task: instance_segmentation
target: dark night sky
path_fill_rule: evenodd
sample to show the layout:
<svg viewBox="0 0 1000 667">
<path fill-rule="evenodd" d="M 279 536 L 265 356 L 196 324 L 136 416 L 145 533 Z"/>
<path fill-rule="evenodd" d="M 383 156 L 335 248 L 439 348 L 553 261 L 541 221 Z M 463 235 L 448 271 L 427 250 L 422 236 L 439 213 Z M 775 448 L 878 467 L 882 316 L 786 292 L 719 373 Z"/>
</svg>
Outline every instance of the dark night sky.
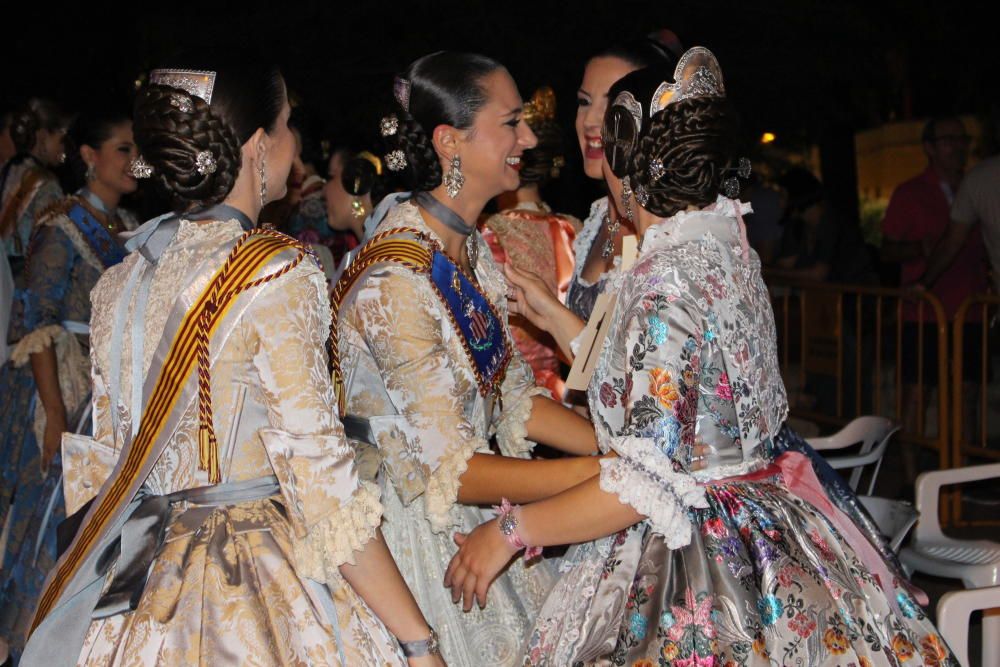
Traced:
<svg viewBox="0 0 1000 667">
<path fill-rule="evenodd" d="M 136 75 L 164 62 L 165 54 L 209 44 L 252 45 L 280 63 L 310 132 L 356 143 L 372 138 L 381 106 L 389 99 L 392 75 L 417 56 L 439 49 L 476 50 L 495 57 L 508 66 L 526 96 L 540 83 L 554 85 L 567 127 L 571 126 L 575 92 L 586 56 L 607 43 L 668 26 L 688 45 L 704 44 L 719 56 L 730 97 L 741 112 L 748 137 L 772 129 L 783 142 L 824 144 L 849 142 L 853 131 L 889 120 L 942 112 L 997 113 L 996 63 L 1000 63 L 1000 46 L 985 15 L 987 3 L 849 2 L 830 0 L 779 0 L 640 2 L 634 0 L 558 2 L 462 2 L 333 0 L 326 2 L 135 3 L 122 6 L 92 2 L 64 10 L 44 1 L 15 11 L 6 3 L 3 26 L 4 103 L 29 95 L 49 95 L 73 110 L 95 95 L 118 97 L 125 105 Z"/>
</svg>

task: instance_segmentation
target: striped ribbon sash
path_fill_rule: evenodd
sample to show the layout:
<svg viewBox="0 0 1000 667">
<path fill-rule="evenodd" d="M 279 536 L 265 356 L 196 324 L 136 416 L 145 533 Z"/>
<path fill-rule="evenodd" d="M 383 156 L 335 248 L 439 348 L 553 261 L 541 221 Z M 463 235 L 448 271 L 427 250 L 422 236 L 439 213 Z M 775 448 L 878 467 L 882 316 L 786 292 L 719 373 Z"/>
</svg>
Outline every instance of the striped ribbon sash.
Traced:
<svg viewBox="0 0 1000 667">
<path fill-rule="evenodd" d="M 75 538 L 48 578 L 37 608 L 32 626 L 32 632 L 54 608 L 73 580 L 84 561 L 106 536 L 115 518 L 132 499 L 149 468 L 162 450 L 164 429 L 194 368 L 198 365 L 199 431 L 199 463 L 201 468 L 209 471 L 209 480 L 215 484 L 220 478 L 217 445 L 212 424 L 208 343 L 240 293 L 280 277 L 296 266 L 307 253 L 295 240 L 272 230 L 255 229 L 242 235 L 220 269 L 214 273 L 207 286 L 184 316 L 176 330 L 144 408 L 138 431 L 130 443 L 126 442 L 121 459 L 85 517 Z M 280 269 L 259 278 L 253 278 L 269 261 L 288 250 L 298 251 L 294 259 L 284 263 Z"/>
</svg>

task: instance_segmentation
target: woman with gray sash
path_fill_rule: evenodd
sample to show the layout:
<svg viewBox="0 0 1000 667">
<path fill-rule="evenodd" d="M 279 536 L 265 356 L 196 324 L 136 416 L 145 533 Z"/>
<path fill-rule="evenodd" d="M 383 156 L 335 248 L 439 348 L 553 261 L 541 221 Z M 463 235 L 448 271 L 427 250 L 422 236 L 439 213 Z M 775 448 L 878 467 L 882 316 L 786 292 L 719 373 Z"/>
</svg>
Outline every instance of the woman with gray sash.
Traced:
<svg viewBox="0 0 1000 667">
<path fill-rule="evenodd" d="M 435 637 L 406 587 L 378 531 L 381 509 L 377 487 L 358 481 L 352 453 L 334 409 L 324 345 L 330 315 L 323 273 L 301 245 L 276 231 L 253 229 L 262 206 L 283 196 L 294 148 L 285 83 L 276 68 L 260 66 L 240 53 L 240 60 L 211 70 L 155 69 L 135 102 L 135 138 L 141 155 L 131 165 L 136 178 L 151 178 L 171 199 L 174 212 L 147 222 L 129 239 L 125 261 L 106 273 L 93 291 L 92 344 L 94 438 L 66 434 L 63 445 L 67 509 L 76 528 L 44 586 L 23 660 L 24 665 L 165 665 L 192 664 L 443 665 Z"/>
</svg>

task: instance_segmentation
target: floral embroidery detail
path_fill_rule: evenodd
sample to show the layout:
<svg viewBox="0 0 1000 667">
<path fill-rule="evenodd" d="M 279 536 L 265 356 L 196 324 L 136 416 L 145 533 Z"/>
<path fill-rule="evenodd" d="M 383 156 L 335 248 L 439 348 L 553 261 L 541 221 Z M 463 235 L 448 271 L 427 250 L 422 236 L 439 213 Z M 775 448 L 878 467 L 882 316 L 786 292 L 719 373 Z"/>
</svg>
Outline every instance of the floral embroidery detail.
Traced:
<svg viewBox="0 0 1000 667">
<path fill-rule="evenodd" d="M 914 657 L 916 653 L 916 649 L 910 640 L 901 633 L 897 633 L 892 640 L 892 649 L 898 659 L 904 662 Z"/>
<path fill-rule="evenodd" d="M 831 627 L 824 632 L 823 641 L 825 647 L 832 655 L 840 655 L 845 654 L 850 645 L 849 641 L 843 631 L 835 627 Z"/>
<path fill-rule="evenodd" d="M 897 602 L 900 609 L 904 616 L 909 619 L 914 619 L 920 617 L 921 613 L 919 608 L 911 597 L 902 591 L 901 591 L 897 593 Z"/>
<path fill-rule="evenodd" d="M 939 636 L 935 634 L 931 634 L 924 637 L 921 641 L 921 656 L 924 660 L 924 664 L 930 667 L 937 667 L 945 664 L 945 661 L 948 657 L 948 652 Z"/>
<path fill-rule="evenodd" d="M 733 395 L 729 380 L 727 373 L 721 373 L 719 377 L 715 393 L 717 397 L 723 400 L 729 401 L 733 401 Z"/>
<path fill-rule="evenodd" d="M 663 646 L 661 652 L 662 657 L 669 663 L 677 658 L 679 651 L 678 645 L 667 640 Z"/>
<path fill-rule="evenodd" d="M 701 657 L 696 654 L 692 654 L 690 657 L 683 659 L 679 659 L 674 662 L 675 667 L 714 667 L 715 663 L 715 657 L 711 655 L 705 657 Z"/>
<path fill-rule="evenodd" d="M 674 641 L 678 641 L 684 637 L 685 631 L 689 626 L 699 631 L 708 639 L 715 638 L 715 627 L 711 619 L 711 608 L 713 596 L 707 593 L 699 603 L 693 589 L 689 587 L 685 594 L 685 607 L 672 605 L 671 609 L 675 619 L 675 623 L 668 632 L 669 638 Z"/>
<path fill-rule="evenodd" d="M 779 598 L 774 595 L 766 595 L 757 601 L 757 608 L 761 618 L 761 622 L 767 627 L 774 625 L 781 616 L 784 610 L 783 604 Z"/>
<path fill-rule="evenodd" d="M 660 627 L 665 630 L 669 630 L 675 623 L 674 616 L 669 612 L 664 612 L 660 618 Z"/>
<path fill-rule="evenodd" d="M 600 393 L 600 400 L 605 407 L 612 408 L 616 407 L 616 396 L 613 388 L 611 384 L 605 382 L 601 384 Z"/>
<path fill-rule="evenodd" d="M 643 640 L 647 633 L 648 623 L 646 618 L 640 612 L 633 612 L 630 621 L 630 628 L 639 640 Z"/>
<path fill-rule="evenodd" d="M 641 659 L 632 663 L 632 667 L 657 667 L 650 659 Z"/>
<path fill-rule="evenodd" d="M 753 650 L 757 655 L 766 658 L 770 657 L 767 649 L 765 640 L 763 635 L 758 635 L 754 640 L 752 646 Z M 758 602 L 758 609 L 760 605 Z M 772 623 L 768 625 L 774 624 Z"/>
<path fill-rule="evenodd" d="M 801 612 L 788 622 L 788 627 L 804 639 L 809 637 L 815 631 L 817 624 L 811 617 Z"/>
<path fill-rule="evenodd" d="M 668 370 L 663 368 L 652 368 L 649 372 L 650 382 L 649 391 L 665 409 L 672 409 L 674 402 L 678 400 L 680 396 Z"/>
<path fill-rule="evenodd" d="M 650 335 L 655 343 L 658 345 L 662 345 L 666 343 L 669 332 L 669 328 L 666 323 L 654 314 L 651 314 L 646 318 L 649 325 Z"/>
<path fill-rule="evenodd" d="M 816 529 L 813 529 L 809 535 L 812 542 L 819 550 L 820 554 L 824 561 L 831 563 L 835 562 L 837 558 L 827 542 L 819 533 Z"/>
<path fill-rule="evenodd" d="M 711 519 L 710 519 L 703 524 L 703 532 L 705 535 L 714 537 L 720 539 L 726 536 L 728 531 L 724 523 L 721 518 L 716 517 Z"/>
</svg>

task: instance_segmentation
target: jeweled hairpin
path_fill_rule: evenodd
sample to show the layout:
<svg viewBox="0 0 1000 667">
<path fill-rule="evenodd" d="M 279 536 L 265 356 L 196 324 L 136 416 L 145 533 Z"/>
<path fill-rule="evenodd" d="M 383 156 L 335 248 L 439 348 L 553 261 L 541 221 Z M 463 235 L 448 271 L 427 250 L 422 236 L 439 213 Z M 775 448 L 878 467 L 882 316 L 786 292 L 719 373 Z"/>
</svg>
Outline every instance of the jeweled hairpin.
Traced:
<svg viewBox="0 0 1000 667">
<path fill-rule="evenodd" d="M 393 91 L 395 100 L 399 103 L 403 110 L 409 112 L 409 107 L 411 87 L 411 82 L 405 78 L 397 76 L 394 80 Z"/>
<path fill-rule="evenodd" d="M 650 161 L 648 169 L 649 176 L 652 181 L 658 181 L 665 175 L 666 171 L 662 160 L 658 158 L 655 158 Z"/>
<path fill-rule="evenodd" d="M 190 113 L 193 109 L 193 105 L 190 97 L 178 93 L 170 94 L 170 105 L 184 113 Z"/>
<path fill-rule="evenodd" d="M 385 159 L 385 163 L 388 169 L 395 172 L 401 171 L 406 168 L 407 162 L 404 151 L 397 149 L 386 154 Z"/>
<path fill-rule="evenodd" d="M 196 169 L 199 174 L 206 175 L 214 173 L 217 168 L 216 160 L 212 152 L 206 150 L 199 152 L 196 156 Z"/>
<path fill-rule="evenodd" d="M 738 175 L 742 178 L 746 179 L 750 177 L 752 169 L 751 163 L 749 159 L 745 157 L 741 157 L 739 160 L 739 164 L 737 169 Z"/>
<path fill-rule="evenodd" d="M 208 71 L 177 69 L 155 69 L 150 74 L 149 83 L 153 85 L 162 85 L 180 89 L 203 100 L 207 104 L 211 103 L 216 76 L 215 72 Z"/>
<path fill-rule="evenodd" d="M 140 179 L 150 178 L 152 176 L 153 170 L 152 166 L 147 163 L 143 157 L 139 155 L 130 163 L 129 172 L 133 178 Z"/>
<path fill-rule="evenodd" d="M 399 124 L 397 116 L 393 114 L 382 118 L 380 122 L 380 133 L 382 137 L 394 136 L 398 130 Z"/>
</svg>

